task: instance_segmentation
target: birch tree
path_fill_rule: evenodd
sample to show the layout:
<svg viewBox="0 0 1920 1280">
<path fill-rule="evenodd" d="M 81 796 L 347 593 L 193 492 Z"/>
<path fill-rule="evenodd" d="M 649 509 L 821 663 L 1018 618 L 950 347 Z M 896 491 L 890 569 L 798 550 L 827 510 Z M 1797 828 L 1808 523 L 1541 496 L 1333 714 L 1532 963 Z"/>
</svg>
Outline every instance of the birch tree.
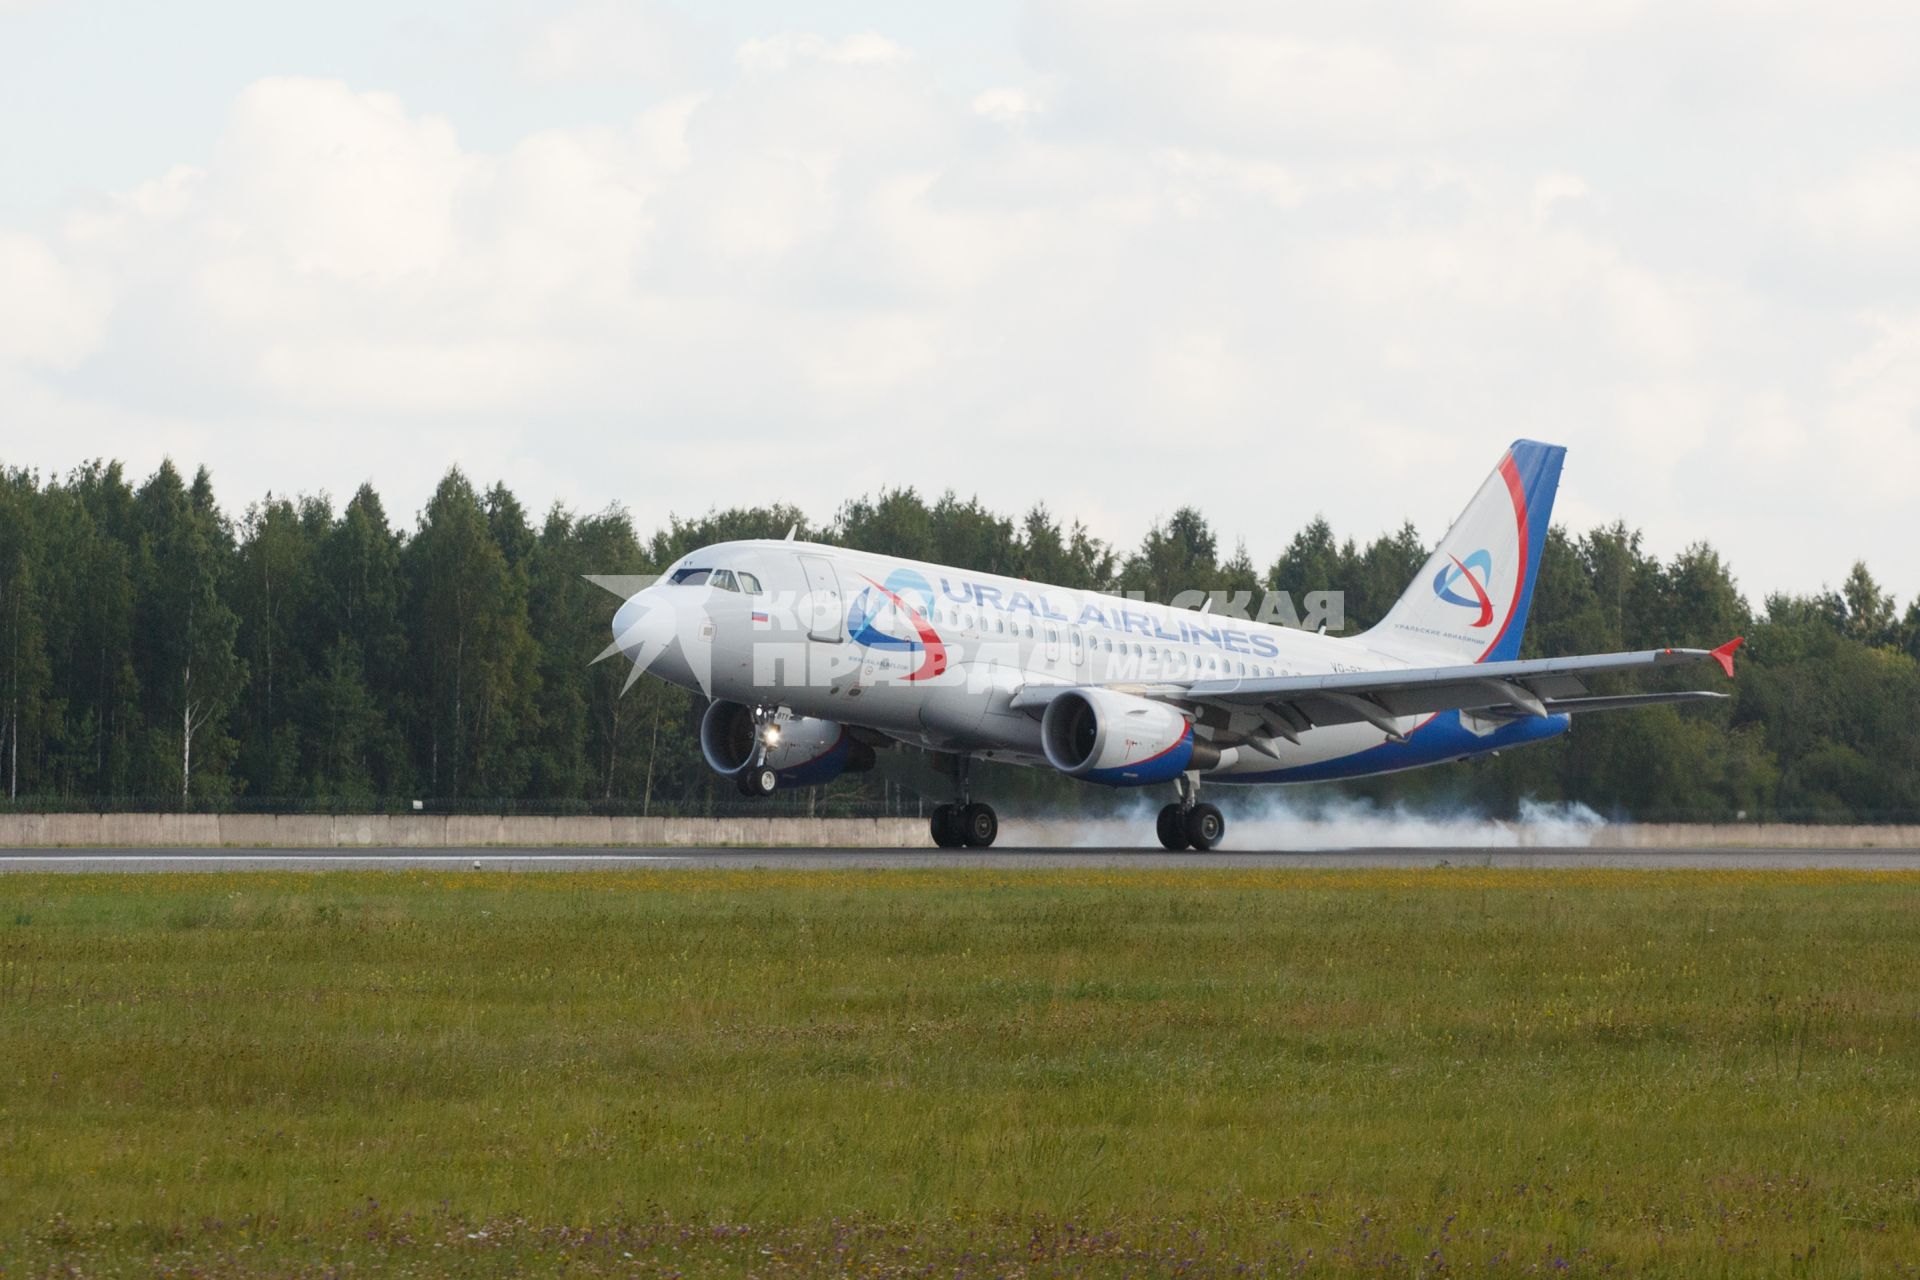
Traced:
<svg viewBox="0 0 1920 1280">
<path fill-rule="evenodd" d="M 138 561 L 135 657 L 147 710 L 149 783 L 171 782 L 180 805 L 186 806 L 194 795 L 225 795 L 232 782 L 225 770 L 234 744 L 227 730 L 227 717 L 246 678 L 246 668 L 236 652 L 237 619 L 224 593 L 232 542 L 212 499 L 211 480 L 202 468 L 189 491 L 169 460 L 143 485 L 135 500 L 142 534 Z M 172 768 L 166 762 L 167 746 L 172 745 Z"/>
</svg>

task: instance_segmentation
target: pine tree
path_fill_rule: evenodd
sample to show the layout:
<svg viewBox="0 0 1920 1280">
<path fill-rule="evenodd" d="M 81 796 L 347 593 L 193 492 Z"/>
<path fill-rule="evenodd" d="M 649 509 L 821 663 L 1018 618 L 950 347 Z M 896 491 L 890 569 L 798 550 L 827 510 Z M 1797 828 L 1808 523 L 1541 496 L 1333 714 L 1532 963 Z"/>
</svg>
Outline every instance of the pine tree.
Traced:
<svg viewBox="0 0 1920 1280">
<path fill-rule="evenodd" d="M 300 725 L 294 720 L 295 694 L 308 678 L 318 656 L 309 651 L 315 637 L 313 599 L 319 576 L 313 571 L 316 523 L 322 531 L 330 521 L 323 502 L 315 512 L 310 501 L 304 511 L 288 500 L 269 495 L 264 502 L 249 507 L 242 522 L 238 558 L 229 596 L 239 621 L 238 645 L 252 675 L 240 700 L 243 711 L 238 723 L 242 772 L 254 792 L 271 797 L 296 794 L 302 769 Z"/>
<path fill-rule="evenodd" d="M 1843 632 L 1850 638 L 1869 646 L 1881 646 L 1893 644 L 1895 640 L 1896 605 L 1892 596 L 1882 591 L 1863 561 L 1857 561 L 1852 567 L 1840 593 L 1844 608 Z"/>
<path fill-rule="evenodd" d="M 1355 630 L 1364 615 L 1356 615 L 1352 589 L 1357 558 L 1354 543 L 1339 544 L 1329 523 L 1321 515 L 1316 517 L 1293 537 L 1267 572 L 1267 585 L 1270 590 L 1289 593 L 1296 616 L 1305 615 L 1309 593 L 1338 592 L 1344 627 L 1329 630 Z"/>
<path fill-rule="evenodd" d="M 1166 522 L 1150 528 L 1136 552 L 1127 559 L 1120 572 L 1120 588 L 1127 592 L 1139 592 L 1146 600 L 1168 602 L 1181 593 L 1200 593 L 1191 602 L 1195 605 L 1221 585 L 1218 561 L 1218 540 L 1201 511 L 1190 506 L 1177 509 Z"/>
<path fill-rule="evenodd" d="M 64 482 L 49 485 L 42 499 L 40 525 L 44 562 L 52 569 L 41 584 L 46 646 L 51 668 L 46 789 L 59 796 L 112 798 L 128 794 L 132 784 L 133 744 L 142 734 L 139 687 L 134 665 L 134 617 L 132 493 L 118 464 L 91 463 L 75 470 Z"/>
<path fill-rule="evenodd" d="M 405 550 L 415 693 L 422 709 L 418 749 L 424 774 L 436 796 L 507 797 L 519 794 L 528 764 L 517 749 L 535 724 L 536 654 L 528 632 L 524 575 L 510 567 L 490 528 L 489 518 L 470 482 L 455 468 L 446 474 L 422 515 L 418 531 Z"/>
<path fill-rule="evenodd" d="M 363 484 L 319 542 L 315 555 L 315 636 L 324 642 L 314 687 L 308 691 L 309 724 L 326 726 L 327 737 L 303 749 L 313 794 L 325 797 L 336 787 L 367 788 L 377 795 L 400 796 L 412 789 L 416 775 L 408 747 L 409 731 L 418 713 L 403 606 L 406 585 L 401 570 L 401 540 L 390 528 L 380 499 L 371 487 Z"/>
<path fill-rule="evenodd" d="M 50 693 L 50 669 L 45 644 L 41 580 L 45 573 L 45 554 L 39 526 L 41 504 L 37 477 L 19 470 L 0 471 L 0 789 L 10 801 L 21 795 L 21 758 L 23 739 L 33 744 L 27 748 L 27 778 L 30 791 L 38 780 L 40 757 L 47 731 L 45 710 Z"/>
</svg>

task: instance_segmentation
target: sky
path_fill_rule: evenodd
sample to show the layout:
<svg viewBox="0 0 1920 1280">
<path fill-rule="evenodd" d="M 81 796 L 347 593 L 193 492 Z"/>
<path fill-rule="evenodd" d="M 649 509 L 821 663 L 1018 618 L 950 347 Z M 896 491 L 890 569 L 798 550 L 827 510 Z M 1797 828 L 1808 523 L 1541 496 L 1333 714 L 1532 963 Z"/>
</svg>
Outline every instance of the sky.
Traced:
<svg viewBox="0 0 1920 1280">
<path fill-rule="evenodd" d="M 530 508 L 627 506 L 643 531 L 711 507 L 790 501 L 824 520 L 846 499 L 895 485 L 955 491 L 1012 514 L 1038 503 L 1125 546 L 1178 506 L 1196 504 L 1262 565 L 1316 512 L 1363 539 L 1410 519 L 1433 540 L 1516 436 L 1570 446 L 1556 516 L 1577 530 L 1624 518 L 1663 556 L 1705 539 L 1726 554 L 1749 597 L 1837 585 L 1859 557 L 1906 603 L 1920 585 L 1920 7 L 1891 1 L 1436 0 L 1338 5 L 1210 0 L 976 0 L 966 5 L 340 0 L 324 6 L 0 0 L 0 463 L 58 474 L 93 456 L 207 466 L 234 512 L 266 492 L 347 494 L 370 479 L 406 525 L 449 465 L 510 486 Z"/>
</svg>

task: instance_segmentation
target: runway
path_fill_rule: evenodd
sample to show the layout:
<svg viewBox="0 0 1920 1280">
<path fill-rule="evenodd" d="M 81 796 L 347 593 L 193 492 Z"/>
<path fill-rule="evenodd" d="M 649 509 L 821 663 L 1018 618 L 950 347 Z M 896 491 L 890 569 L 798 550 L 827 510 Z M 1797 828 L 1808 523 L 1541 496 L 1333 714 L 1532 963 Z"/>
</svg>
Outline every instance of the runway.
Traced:
<svg viewBox="0 0 1920 1280">
<path fill-rule="evenodd" d="M 1068 868 L 1160 870 L 1496 867 L 1544 868 L 1920 870 L 1920 849 L 1824 848 L 1678 848 L 1647 850 L 1578 847 L 1532 848 L 1459 846 L 1323 849 L 1296 852 L 1220 850 L 1202 853 L 1133 848 L 998 848 L 982 851 L 923 849 L 699 848 L 685 847 L 637 848 L 308 849 L 74 848 L 20 849 L 0 852 L 0 873 L 69 872 L 435 870 L 542 872 L 643 868 L 688 870 L 975 869 L 1007 871 Z"/>
</svg>

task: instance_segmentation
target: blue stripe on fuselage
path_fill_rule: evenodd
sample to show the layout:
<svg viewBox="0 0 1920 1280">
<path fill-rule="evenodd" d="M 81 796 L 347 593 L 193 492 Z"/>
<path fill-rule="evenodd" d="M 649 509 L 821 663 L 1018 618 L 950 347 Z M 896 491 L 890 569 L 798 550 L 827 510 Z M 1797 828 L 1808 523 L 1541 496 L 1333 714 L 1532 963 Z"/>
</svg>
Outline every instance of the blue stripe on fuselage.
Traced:
<svg viewBox="0 0 1920 1280">
<path fill-rule="evenodd" d="M 1571 717 L 1558 715 L 1514 721 L 1486 734 L 1474 734 L 1463 725 L 1459 711 L 1438 713 L 1401 743 L 1385 742 L 1353 754 L 1311 764 L 1254 773 L 1225 773 L 1208 776 L 1208 783 L 1237 784 L 1309 782 L 1354 778 L 1409 769 L 1547 740 L 1567 731 Z"/>
</svg>

